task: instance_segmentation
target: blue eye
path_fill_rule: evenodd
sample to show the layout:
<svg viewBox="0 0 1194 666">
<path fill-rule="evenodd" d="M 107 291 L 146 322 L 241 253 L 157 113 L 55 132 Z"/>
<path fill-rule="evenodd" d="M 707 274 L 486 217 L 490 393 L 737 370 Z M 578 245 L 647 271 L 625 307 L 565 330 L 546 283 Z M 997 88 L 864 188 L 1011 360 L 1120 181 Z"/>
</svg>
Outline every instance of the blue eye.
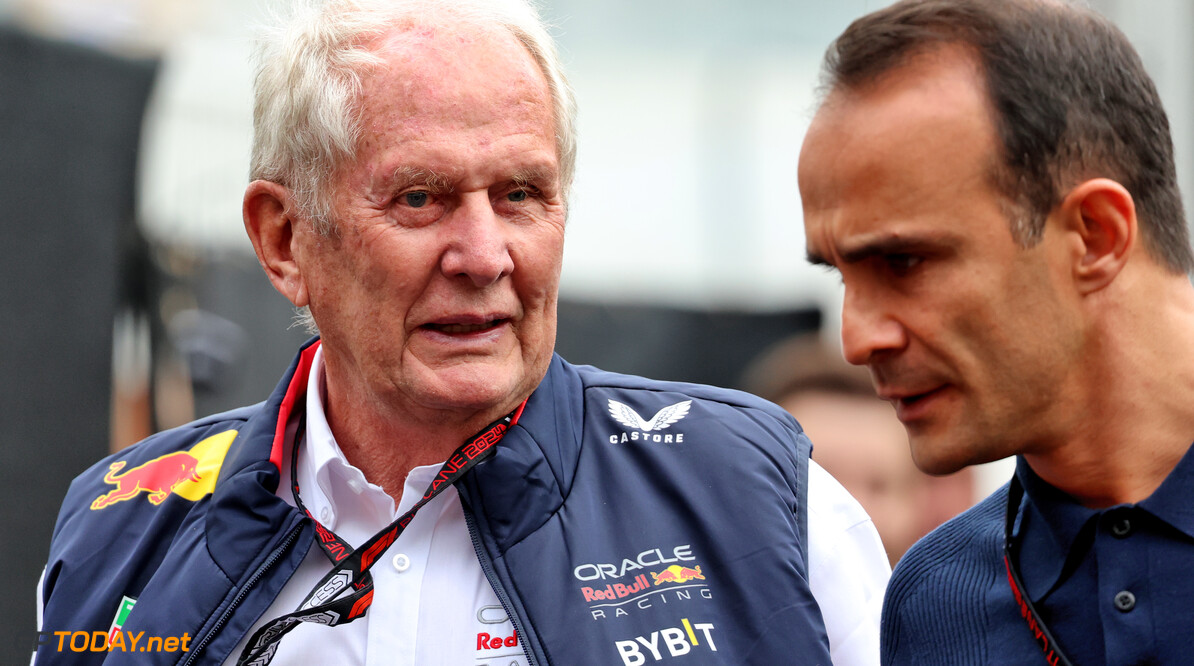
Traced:
<svg viewBox="0 0 1194 666">
<path fill-rule="evenodd" d="M 414 191 L 402 195 L 402 198 L 409 207 L 416 208 L 420 208 L 424 206 L 428 203 L 429 197 L 428 193 L 424 191 Z"/>
</svg>

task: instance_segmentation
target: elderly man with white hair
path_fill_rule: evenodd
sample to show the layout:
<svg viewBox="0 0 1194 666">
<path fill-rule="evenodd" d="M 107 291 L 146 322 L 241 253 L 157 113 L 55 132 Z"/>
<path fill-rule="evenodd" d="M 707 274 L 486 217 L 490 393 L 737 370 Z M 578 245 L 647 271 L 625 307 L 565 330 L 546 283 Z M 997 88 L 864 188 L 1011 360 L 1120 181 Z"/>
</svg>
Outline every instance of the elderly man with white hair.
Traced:
<svg viewBox="0 0 1194 666">
<path fill-rule="evenodd" d="M 500 0 L 373 2 L 335 0 L 301 9 L 263 44 L 256 88 L 255 144 L 243 211 L 247 232 L 271 284 L 306 315 L 317 331 L 267 401 L 161 433 L 88 470 L 73 483 L 58 522 L 41 590 L 43 637 L 54 632 L 107 632 L 108 651 L 78 653 L 48 639 L 38 648 L 38 662 L 226 664 L 645 664 L 680 659 L 686 664 L 877 663 L 877 616 L 888 571 L 882 547 L 867 516 L 840 486 L 808 460 L 810 443 L 790 416 L 753 396 L 705 386 L 660 382 L 571 365 L 553 353 L 568 190 L 575 160 L 574 104 L 552 43 L 531 6 Z"/>
</svg>

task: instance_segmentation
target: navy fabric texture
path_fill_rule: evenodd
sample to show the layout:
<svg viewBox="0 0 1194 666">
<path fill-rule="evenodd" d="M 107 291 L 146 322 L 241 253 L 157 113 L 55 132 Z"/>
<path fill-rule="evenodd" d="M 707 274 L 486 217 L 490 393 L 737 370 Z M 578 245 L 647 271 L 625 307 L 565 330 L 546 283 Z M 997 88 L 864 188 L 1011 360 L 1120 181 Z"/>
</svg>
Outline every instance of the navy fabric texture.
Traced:
<svg viewBox="0 0 1194 666">
<path fill-rule="evenodd" d="M 1189 499 L 1194 496 L 1194 452 L 1192 448 L 1154 494 L 1138 504 L 1091 510 L 1038 477 L 1021 458 L 1015 471 L 1025 490 L 1013 535 L 1020 545 L 1017 566 L 1029 596 L 1066 657 L 1078 665 L 1165 664 L 1188 663 L 1194 651 L 1194 602 L 1194 578 L 1188 570 L 1194 550 L 1194 514 Z M 884 603 L 881 639 L 883 665 L 1037 664 L 1046 662 L 1011 593 L 1003 557 L 1007 485 L 975 507 L 938 528 L 913 546 L 894 570 Z"/>
</svg>

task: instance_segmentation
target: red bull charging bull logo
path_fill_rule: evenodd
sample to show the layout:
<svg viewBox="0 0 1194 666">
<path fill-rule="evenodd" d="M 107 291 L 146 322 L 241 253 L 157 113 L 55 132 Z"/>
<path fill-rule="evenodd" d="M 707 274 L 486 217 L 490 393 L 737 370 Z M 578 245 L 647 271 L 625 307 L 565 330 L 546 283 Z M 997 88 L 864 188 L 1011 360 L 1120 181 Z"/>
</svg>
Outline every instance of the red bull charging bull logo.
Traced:
<svg viewBox="0 0 1194 666">
<path fill-rule="evenodd" d="M 696 566 L 691 568 L 678 565 L 672 565 L 660 573 L 651 572 L 655 586 L 665 583 L 683 583 L 696 579 L 703 580 L 706 578 L 702 575 L 700 566 Z"/>
<path fill-rule="evenodd" d="M 119 502 L 134 499 L 144 492 L 152 505 L 160 505 L 173 493 L 191 501 L 197 501 L 213 491 L 224 458 L 238 431 L 233 430 L 218 434 L 203 440 L 187 451 L 180 451 L 161 456 L 125 471 L 126 461 L 111 462 L 103 481 L 116 487 L 95 499 L 91 504 L 91 510 L 99 510 Z"/>
<path fill-rule="evenodd" d="M 166 499 L 176 486 L 187 480 L 196 481 L 201 479 L 196 470 L 199 461 L 187 452 L 176 452 L 151 460 L 122 474 L 118 473 L 126 466 L 126 461 L 118 461 L 111 464 L 104 478 L 105 483 L 116 484 L 116 488 L 94 500 L 91 505 L 92 510 L 102 509 L 114 503 L 131 499 L 142 492 L 147 493 L 150 504 L 159 505 Z"/>
</svg>

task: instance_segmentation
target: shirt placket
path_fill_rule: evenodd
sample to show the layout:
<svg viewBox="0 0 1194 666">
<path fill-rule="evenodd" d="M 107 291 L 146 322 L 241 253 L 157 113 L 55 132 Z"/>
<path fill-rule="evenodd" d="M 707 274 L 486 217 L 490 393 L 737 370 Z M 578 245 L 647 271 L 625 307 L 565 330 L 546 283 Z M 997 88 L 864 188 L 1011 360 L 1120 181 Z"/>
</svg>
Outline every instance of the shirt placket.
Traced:
<svg viewBox="0 0 1194 666">
<path fill-rule="evenodd" d="M 1094 547 L 1097 560 L 1098 594 L 1097 605 L 1102 626 L 1108 664 L 1133 664 L 1146 662 L 1151 647 L 1155 645 L 1153 611 L 1155 605 L 1150 585 L 1148 547 L 1139 533 L 1144 527 L 1145 515 L 1137 509 L 1126 507 L 1107 511 L 1100 516 Z"/>
<path fill-rule="evenodd" d="M 366 666 L 391 666 L 395 664 L 415 664 L 418 645 L 420 606 L 436 516 L 439 512 L 440 496 L 423 507 L 395 542 L 371 569 L 375 583 L 374 600 L 366 617 L 369 624 Z M 403 492 L 408 494 L 413 491 L 408 487 Z"/>
</svg>

